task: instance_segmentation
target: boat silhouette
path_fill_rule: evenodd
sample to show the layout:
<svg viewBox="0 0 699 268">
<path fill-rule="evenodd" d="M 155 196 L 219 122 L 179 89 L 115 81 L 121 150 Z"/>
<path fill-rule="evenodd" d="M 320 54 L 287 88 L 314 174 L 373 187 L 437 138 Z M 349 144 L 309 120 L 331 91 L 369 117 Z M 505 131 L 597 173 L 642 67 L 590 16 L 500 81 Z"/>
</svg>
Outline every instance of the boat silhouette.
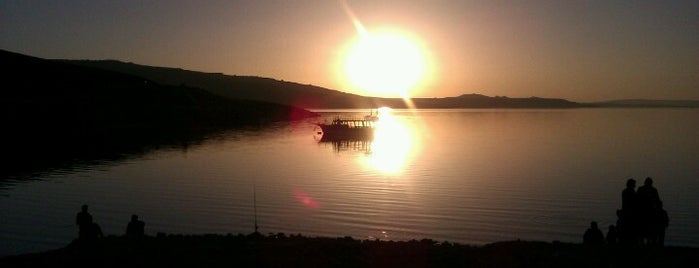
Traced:
<svg viewBox="0 0 699 268">
<path fill-rule="evenodd" d="M 321 141 L 332 141 L 355 140 L 369 140 L 373 139 L 378 116 L 372 113 L 361 118 L 345 118 L 338 116 L 334 118 L 331 122 L 320 123 L 316 123 L 316 126 L 314 130 L 314 135 L 320 138 Z"/>
</svg>

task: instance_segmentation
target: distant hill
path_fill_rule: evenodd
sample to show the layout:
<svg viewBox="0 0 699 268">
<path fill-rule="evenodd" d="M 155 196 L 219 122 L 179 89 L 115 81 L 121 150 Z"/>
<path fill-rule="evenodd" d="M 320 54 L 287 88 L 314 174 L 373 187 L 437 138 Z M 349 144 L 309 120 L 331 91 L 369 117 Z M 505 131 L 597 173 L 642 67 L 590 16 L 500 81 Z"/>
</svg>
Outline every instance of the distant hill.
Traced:
<svg viewBox="0 0 699 268">
<path fill-rule="evenodd" d="M 410 108 L 401 98 L 382 98 L 362 96 L 343 92 L 337 90 L 262 77 L 248 76 L 225 75 L 220 73 L 208 73 L 172 68 L 148 66 L 111 60 L 59 60 L 64 62 L 119 72 L 143 77 L 159 83 L 178 86 L 183 85 L 205 89 L 217 95 L 232 99 L 245 99 L 271 102 L 311 109 L 374 108 L 384 106 L 395 108 Z M 492 97 L 476 94 L 465 94 L 460 96 L 440 98 L 411 98 L 412 107 L 421 108 L 545 108 L 620 107 L 699 107 L 696 101 L 677 100 L 673 101 L 655 100 L 622 100 L 588 103 L 580 103 L 558 98 L 542 98 L 538 97 L 520 98 L 513 98 L 501 96 Z"/>
<path fill-rule="evenodd" d="M 361 96 L 315 86 L 277 80 L 269 78 L 250 76 L 232 76 L 219 73 L 209 73 L 192 71 L 175 68 L 157 67 L 148 66 L 111 60 L 102 60 L 98 61 L 88 60 L 60 60 L 63 62 L 115 71 L 127 74 L 140 76 L 163 84 L 174 85 L 186 85 L 205 89 L 217 95 L 233 99 L 240 99 L 264 101 L 305 108 L 361 108 L 374 107 L 370 100 Z"/>
<path fill-rule="evenodd" d="M 0 50 L 3 80 L 3 91 L 0 97 L 4 112 L 2 116 L 5 122 L 13 125 L 30 127 L 51 125 L 56 126 L 87 127 L 126 127 L 163 125 L 188 127 L 222 125 L 220 126 L 242 125 L 271 121 L 288 120 L 290 115 L 311 116 L 310 112 L 284 105 L 252 101 L 232 100 L 220 97 L 202 89 L 183 85 L 179 86 L 163 85 L 150 79 L 123 73 L 47 60 Z"/>
<path fill-rule="evenodd" d="M 596 107 L 613 107 L 654 108 L 667 108 L 671 107 L 682 108 L 699 108 L 699 101 L 695 100 L 658 100 L 636 99 L 630 99 L 626 100 L 616 100 L 601 102 L 590 103 L 591 106 Z"/>
<path fill-rule="evenodd" d="M 215 94 L 233 99 L 246 99 L 272 102 L 312 109 L 325 108 L 373 108 L 383 106 L 388 106 L 394 108 L 409 108 L 401 98 L 385 98 L 367 97 L 310 85 L 306 85 L 260 77 L 223 75 L 219 73 L 206 73 L 173 68 L 155 67 L 110 60 L 93 61 L 89 60 L 61 60 L 64 62 L 116 71 L 128 74 L 141 76 L 164 84 L 193 86 L 206 89 Z M 577 103 L 561 99 L 491 97 L 473 94 L 456 97 L 440 98 L 415 98 L 411 100 L 417 108 L 571 108 L 582 106 Z"/>
<path fill-rule="evenodd" d="M 491 97 L 478 94 L 465 94 L 457 97 L 437 98 L 413 98 L 412 101 L 415 107 L 424 108 L 572 108 L 583 107 L 582 104 L 577 103 L 562 99 L 544 98 L 533 97 L 527 98 L 512 98 L 501 96 Z M 403 99 L 374 99 L 376 103 L 384 104 L 391 107 L 402 108 L 408 108 Z"/>
<path fill-rule="evenodd" d="M 86 162 L 120 158 L 128 155 L 141 154 L 152 148 L 175 145 L 186 147 L 215 131 L 241 127 L 261 127 L 269 123 L 311 117 L 317 114 L 299 108 L 267 102 L 227 99 L 195 87 L 163 85 L 147 78 L 101 69 L 42 59 L 0 50 L 0 62 L 3 87 L 0 96 L 0 119 L 3 124 L 0 139 L 3 143 L 3 151 L 7 156 L 0 174 L 0 190 L 4 175 L 69 165 L 73 162 Z"/>
</svg>

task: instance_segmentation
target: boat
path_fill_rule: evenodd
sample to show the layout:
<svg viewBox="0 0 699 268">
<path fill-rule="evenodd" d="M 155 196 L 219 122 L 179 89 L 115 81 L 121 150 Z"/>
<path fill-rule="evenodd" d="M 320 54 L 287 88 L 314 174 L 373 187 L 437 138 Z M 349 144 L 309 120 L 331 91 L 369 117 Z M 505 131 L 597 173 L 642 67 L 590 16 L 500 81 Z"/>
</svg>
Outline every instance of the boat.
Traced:
<svg viewBox="0 0 699 268">
<path fill-rule="evenodd" d="M 362 118 L 343 118 L 339 116 L 335 118 L 330 122 L 320 123 L 316 123 L 315 135 L 319 136 L 322 141 L 343 140 L 368 140 L 373 139 L 375 127 L 378 120 L 378 115 L 374 115 L 372 111 L 371 115 L 367 115 Z"/>
</svg>

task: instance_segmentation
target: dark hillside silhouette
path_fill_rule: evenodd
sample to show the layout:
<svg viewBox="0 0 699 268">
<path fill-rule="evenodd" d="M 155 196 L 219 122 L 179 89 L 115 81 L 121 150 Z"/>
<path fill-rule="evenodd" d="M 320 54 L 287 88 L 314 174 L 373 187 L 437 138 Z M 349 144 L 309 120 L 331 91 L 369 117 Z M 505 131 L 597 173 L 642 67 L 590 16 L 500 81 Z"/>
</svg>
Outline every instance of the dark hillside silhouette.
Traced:
<svg viewBox="0 0 699 268">
<path fill-rule="evenodd" d="M 437 98 L 413 98 L 412 101 L 416 107 L 425 108 L 515 108 L 573 108 L 584 107 L 584 105 L 566 100 L 562 99 L 544 98 L 533 97 L 527 98 L 512 98 L 501 96 L 491 97 L 478 94 L 465 94 L 457 97 Z M 376 99 L 376 103 L 386 103 L 389 107 L 403 108 L 407 108 L 402 99 Z"/>
<path fill-rule="evenodd" d="M 262 77 L 250 76 L 225 75 L 221 73 L 209 73 L 185 70 L 177 68 L 155 67 L 123 62 L 112 60 L 60 60 L 60 61 L 79 65 L 99 68 L 144 77 L 163 84 L 174 85 L 187 85 L 204 89 L 218 95 L 232 99 L 244 99 L 264 101 L 312 109 L 357 108 L 374 108 L 384 106 L 395 108 L 409 108 L 401 98 L 382 98 L 362 96 L 331 89 Z M 578 108 L 582 107 L 597 108 L 617 107 L 622 108 L 660 108 L 664 107 L 677 108 L 699 108 L 699 101 L 695 100 L 619 100 L 602 102 L 580 103 L 558 98 L 542 98 L 538 97 L 520 98 L 513 98 L 502 96 L 491 97 L 478 94 L 465 94 L 460 96 L 439 98 L 413 98 L 412 101 L 417 108 L 434 108 L 438 109 L 451 108 Z"/>
<path fill-rule="evenodd" d="M 206 73 L 173 68 L 155 67 L 110 60 L 97 61 L 87 60 L 65 60 L 61 61 L 79 65 L 100 68 L 144 77 L 163 84 L 178 85 L 184 84 L 201 88 L 208 90 L 215 94 L 233 99 L 245 99 L 266 101 L 305 108 L 373 108 L 384 106 L 395 108 L 409 108 L 401 98 L 385 98 L 367 97 L 310 85 L 306 85 L 260 77 L 244 76 L 232 76 L 219 73 Z M 413 102 L 417 108 L 571 108 L 581 107 L 585 105 L 561 99 L 491 97 L 475 94 L 468 94 L 456 97 L 440 98 L 412 98 Z"/>
<path fill-rule="evenodd" d="M 50 166 L 61 166 L 65 159 L 88 161 L 99 159 L 112 159 L 121 155 L 142 152 L 146 148 L 189 143 L 213 131 L 241 127 L 260 127 L 268 123 L 309 117 L 315 114 L 305 110 L 284 105 L 255 101 L 226 99 L 201 89 L 185 86 L 167 86 L 136 76 L 110 71 L 37 58 L 0 50 L 3 88 L 0 103 L 3 128 L 0 138 L 4 144 L 3 150 L 10 159 L 5 161 L 2 176 L 31 169 L 40 170 Z"/>
<path fill-rule="evenodd" d="M 198 88 L 183 86 L 171 86 L 161 85 L 148 79 L 121 73 L 45 60 L 4 51 L 0 51 L 3 68 L 3 80 L 5 84 L 1 101 L 5 111 L 4 119 L 9 121 L 14 125 L 34 126 L 47 124 L 72 127 L 137 126 L 167 125 L 176 126 L 233 126 L 275 121 L 289 120 L 292 114 L 304 117 L 312 116 L 312 113 L 296 108 L 268 103 L 225 99 Z"/>
<path fill-rule="evenodd" d="M 67 63 L 104 69 L 128 74 L 141 76 L 164 84 L 193 86 L 205 89 L 215 94 L 232 99 L 241 99 L 266 101 L 305 108 L 362 108 L 375 107 L 370 99 L 361 96 L 315 86 L 307 85 L 261 77 L 249 76 L 231 76 L 218 73 L 208 73 L 185 70 L 177 68 L 155 67 L 110 60 L 97 61 L 87 60 L 66 60 Z"/>
</svg>

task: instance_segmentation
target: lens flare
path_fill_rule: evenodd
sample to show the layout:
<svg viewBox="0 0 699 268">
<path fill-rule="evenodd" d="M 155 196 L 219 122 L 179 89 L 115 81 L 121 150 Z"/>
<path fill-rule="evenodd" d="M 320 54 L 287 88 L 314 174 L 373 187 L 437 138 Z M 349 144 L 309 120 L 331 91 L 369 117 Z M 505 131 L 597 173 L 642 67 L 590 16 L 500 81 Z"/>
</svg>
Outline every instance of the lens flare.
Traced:
<svg viewBox="0 0 699 268">
<path fill-rule="evenodd" d="M 301 191 L 298 190 L 294 191 L 294 197 L 303 205 L 308 208 L 316 209 L 320 208 L 320 204 L 311 196 Z"/>
</svg>

